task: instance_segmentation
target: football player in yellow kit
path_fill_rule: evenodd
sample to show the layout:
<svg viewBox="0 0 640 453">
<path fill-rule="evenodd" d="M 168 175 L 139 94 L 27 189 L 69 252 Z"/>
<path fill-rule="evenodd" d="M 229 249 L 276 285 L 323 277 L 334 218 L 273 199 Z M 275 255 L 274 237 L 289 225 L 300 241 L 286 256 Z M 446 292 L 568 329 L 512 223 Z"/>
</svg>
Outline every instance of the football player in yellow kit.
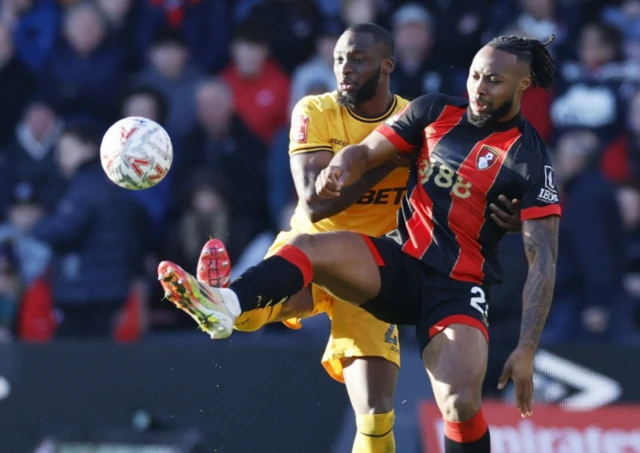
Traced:
<svg viewBox="0 0 640 453">
<path fill-rule="evenodd" d="M 291 230 L 279 234 L 266 256 L 273 255 L 295 234 L 347 230 L 374 236 L 384 235 L 396 227 L 396 213 L 406 189 L 408 172 L 399 159 L 370 171 L 358 182 L 342 190 L 339 198 L 331 199 L 316 196 L 315 182 L 318 175 L 329 163 L 334 155 L 347 145 L 358 143 L 367 136 L 381 123 L 398 114 L 410 102 L 390 92 L 390 75 L 395 67 L 393 38 L 388 31 L 374 24 L 357 24 L 347 29 L 337 42 L 334 52 L 334 69 L 338 87 L 337 91 L 306 97 L 299 101 L 293 110 L 289 149 L 291 169 L 299 201 L 291 222 Z M 397 327 L 384 323 L 358 307 L 336 299 L 317 286 L 312 285 L 286 302 L 243 313 L 236 321 L 234 329 L 253 332 L 268 323 L 281 321 L 292 328 L 300 328 L 300 319 L 325 312 L 331 320 L 331 333 L 322 362 L 328 373 L 338 381 L 345 383 L 356 418 L 357 431 L 352 453 L 395 453 L 393 401 L 400 363 L 400 348 Z M 230 264 L 222 243 L 216 239 L 206 243 L 198 264 L 197 278 L 200 282 L 214 286 L 226 286 L 229 281 Z M 498 210 L 507 228 L 514 228 L 514 218 Z"/>
</svg>

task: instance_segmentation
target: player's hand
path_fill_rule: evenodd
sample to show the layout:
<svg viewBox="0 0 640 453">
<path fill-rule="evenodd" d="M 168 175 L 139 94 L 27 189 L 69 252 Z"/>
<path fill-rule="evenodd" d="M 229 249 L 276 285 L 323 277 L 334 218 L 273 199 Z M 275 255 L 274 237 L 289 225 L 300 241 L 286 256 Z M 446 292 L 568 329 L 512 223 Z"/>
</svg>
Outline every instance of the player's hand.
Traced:
<svg viewBox="0 0 640 453">
<path fill-rule="evenodd" d="M 342 188 L 349 179 L 349 173 L 341 167 L 337 166 L 329 166 L 321 171 L 316 180 L 315 185 L 317 195 L 322 198 L 336 198 L 340 196 L 340 192 Z"/>
<path fill-rule="evenodd" d="M 510 233 L 516 233 L 521 231 L 522 225 L 520 215 L 521 208 L 520 201 L 516 199 L 510 201 L 505 195 L 499 195 L 499 201 L 505 206 L 506 211 L 501 209 L 497 205 L 492 203 L 489 207 L 493 212 L 491 215 L 492 220 L 499 226 Z"/>
<path fill-rule="evenodd" d="M 533 415 L 533 369 L 534 351 L 528 348 L 516 348 L 509 357 L 504 366 L 503 371 L 498 384 L 498 389 L 502 390 L 508 382 L 509 378 L 513 379 L 515 387 L 516 406 L 523 418 Z"/>
</svg>

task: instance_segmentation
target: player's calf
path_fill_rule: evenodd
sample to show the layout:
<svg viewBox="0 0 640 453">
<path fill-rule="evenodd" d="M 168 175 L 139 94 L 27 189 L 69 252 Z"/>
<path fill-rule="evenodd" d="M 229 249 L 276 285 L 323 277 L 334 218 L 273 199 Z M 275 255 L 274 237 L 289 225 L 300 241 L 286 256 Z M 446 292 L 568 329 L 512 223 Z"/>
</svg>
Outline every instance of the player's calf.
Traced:
<svg viewBox="0 0 640 453">
<path fill-rule="evenodd" d="M 423 352 L 423 359 L 432 383 L 435 398 L 445 423 L 445 453 L 490 453 L 489 429 L 481 409 L 481 390 L 487 364 L 488 346 L 484 333 L 474 327 L 462 324 L 455 324 L 447 327 L 440 333 L 433 337 Z"/>
<path fill-rule="evenodd" d="M 394 402 L 395 387 L 399 370 L 397 365 L 381 357 L 360 357 L 356 358 L 343 359 L 343 375 L 351 403 L 355 413 L 357 431 L 353 446 L 352 453 L 395 453 L 395 440 L 393 431 L 395 416 L 393 408 Z"/>
</svg>

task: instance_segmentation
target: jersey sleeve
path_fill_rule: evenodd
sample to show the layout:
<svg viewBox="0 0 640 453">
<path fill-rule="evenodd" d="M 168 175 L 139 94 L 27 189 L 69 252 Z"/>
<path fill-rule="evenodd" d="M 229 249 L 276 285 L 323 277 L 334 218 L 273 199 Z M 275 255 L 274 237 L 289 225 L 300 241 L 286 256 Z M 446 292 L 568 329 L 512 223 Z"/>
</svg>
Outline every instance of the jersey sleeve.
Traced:
<svg viewBox="0 0 640 453">
<path fill-rule="evenodd" d="M 315 105 L 310 97 L 305 97 L 298 102 L 292 111 L 291 126 L 289 137 L 289 154 L 292 155 L 300 153 L 322 151 L 334 152 L 330 144 L 327 129 L 326 119 Z"/>
<path fill-rule="evenodd" d="M 528 220 L 556 215 L 561 216 L 561 206 L 556 182 L 554 169 L 545 145 L 538 136 L 536 140 L 526 140 L 520 154 L 524 157 L 525 168 L 528 170 L 523 182 L 523 195 L 521 201 L 521 220 Z"/>
<path fill-rule="evenodd" d="M 402 110 L 377 127 L 376 131 L 384 136 L 401 152 L 410 152 L 417 146 L 421 145 L 424 134 L 424 129 L 437 118 L 437 116 L 444 106 L 443 101 L 443 96 L 439 94 L 427 94 L 419 97 L 412 101 Z"/>
</svg>

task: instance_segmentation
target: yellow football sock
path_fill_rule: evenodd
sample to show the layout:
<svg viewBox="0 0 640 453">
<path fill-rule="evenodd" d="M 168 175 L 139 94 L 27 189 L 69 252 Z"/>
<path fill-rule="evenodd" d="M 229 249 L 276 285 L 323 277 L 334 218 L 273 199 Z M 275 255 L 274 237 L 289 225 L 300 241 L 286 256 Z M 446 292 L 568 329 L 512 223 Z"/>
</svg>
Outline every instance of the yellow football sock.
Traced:
<svg viewBox="0 0 640 453">
<path fill-rule="evenodd" d="M 248 332 L 256 331 L 265 325 L 275 320 L 279 314 L 282 308 L 282 304 L 275 305 L 260 309 L 252 310 L 243 313 L 236 319 L 234 327 L 236 330 Z"/>
<path fill-rule="evenodd" d="M 394 419 L 395 419 L 394 411 L 383 414 L 356 414 L 356 418 L 357 432 L 353 446 L 352 453 L 395 453 L 395 440 L 393 432 Z"/>
</svg>

